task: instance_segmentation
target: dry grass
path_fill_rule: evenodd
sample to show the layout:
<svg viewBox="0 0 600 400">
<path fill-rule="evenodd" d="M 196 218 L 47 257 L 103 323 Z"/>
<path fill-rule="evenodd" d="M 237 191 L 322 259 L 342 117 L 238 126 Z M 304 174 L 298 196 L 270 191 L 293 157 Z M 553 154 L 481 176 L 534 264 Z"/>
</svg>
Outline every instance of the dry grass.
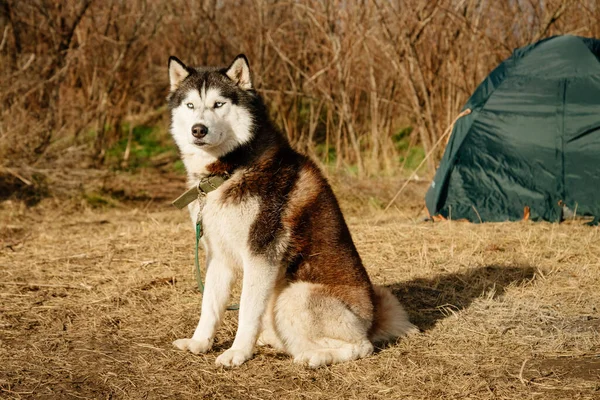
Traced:
<svg viewBox="0 0 600 400">
<path fill-rule="evenodd" d="M 422 333 L 388 346 L 367 359 L 312 371 L 296 365 L 287 357 L 261 347 L 253 360 L 233 371 L 214 367 L 215 356 L 232 343 L 238 314 L 230 311 L 219 333 L 214 352 L 200 357 L 171 348 L 171 340 L 190 335 L 197 321 L 200 301 L 192 274 L 193 234 L 186 215 L 164 204 L 136 205 L 100 210 L 48 198 L 31 210 L 14 201 L 0 204 L 0 398 L 231 398 L 372 399 L 409 398 L 436 399 L 591 399 L 600 397 L 600 292 L 600 230 L 578 224 L 514 223 L 476 225 L 456 222 L 418 223 L 419 199 L 413 195 L 398 209 L 381 216 L 371 210 L 369 197 L 355 197 L 364 190 L 346 189 L 341 195 L 353 236 L 374 282 L 392 286 Z M 422 186 L 409 185 L 410 190 L 422 195 Z"/>
</svg>

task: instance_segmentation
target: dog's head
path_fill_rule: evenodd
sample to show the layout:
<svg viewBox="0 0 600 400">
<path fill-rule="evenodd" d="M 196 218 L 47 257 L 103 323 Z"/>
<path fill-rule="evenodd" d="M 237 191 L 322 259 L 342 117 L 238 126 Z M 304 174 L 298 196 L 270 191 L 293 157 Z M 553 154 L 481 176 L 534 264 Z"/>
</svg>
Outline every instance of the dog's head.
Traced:
<svg viewBox="0 0 600 400">
<path fill-rule="evenodd" d="M 168 101 L 172 119 L 171 132 L 182 153 L 187 154 L 207 153 L 215 157 L 219 157 L 231 151 L 240 145 L 248 142 L 252 137 L 254 124 L 251 105 L 255 102 L 257 95 L 253 89 L 248 61 L 244 55 L 238 55 L 228 68 L 190 68 L 175 57 L 170 57 L 168 66 L 170 83 L 170 90 Z"/>
</svg>

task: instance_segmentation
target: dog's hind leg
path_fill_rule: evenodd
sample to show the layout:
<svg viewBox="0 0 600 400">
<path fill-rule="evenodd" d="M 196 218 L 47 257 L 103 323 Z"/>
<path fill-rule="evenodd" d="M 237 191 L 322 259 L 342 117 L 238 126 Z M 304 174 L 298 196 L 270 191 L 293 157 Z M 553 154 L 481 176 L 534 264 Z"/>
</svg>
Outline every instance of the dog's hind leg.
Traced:
<svg viewBox="0 0 600 400">
<path fill-rule="evenodd" d="M 262 346 L 270 346 L 279 351 L 285 351 L 284 346 L 275 329 L 274 319 L 275 317 L 274 312 L 274 308 L 275 304 L 278 294 L 273 294 L 270 301 L 266 311 L 265 312 L 262 319 L 262 330 L 257 341 L 257 345 Z"/>
<path fill-rule="evenodd" d="M 194 333 L 191 338 L 179 339 L 174 341 L 173 345 L 182 350 L 188 350 L 193 353 L 197 354 L 207 352 L 212 346 L 214 339 L 215 333 L 219 326 L 227 305 L 234 276 L 234 271 L 226 260 L 222 260 L 215 257 L 210 259 L 207 270 L 205 289 L 203 295 L 200 320 Z"/>
<path fill-rule="evenodd" d="M 322 366 L 354 360 L 368 356 L 373 352 L 373 345 L 367 338 L 358 343 L 353 343 L 341 341 L 324 340 L 318 341 L 317 345 L 313 348 L 300 352 L 294 356 L 294 362 L 307 365 L 312 368 L 317 368 Z"/>
<path fill-rule="evenodd" d="M 309 365 L 314 368 L 335 363 L 339 363 L 364 357 L 372 353 L 373 347 L 367 335 L 371 323 L 354 314 L 341 300 L 334 297 L 325 295 L 318 290 L 319 285 L 302 282 L 298 282 L 291 285 L 283 291 L 277 300 L 275 308 L 275 318 L 276 328 L 285 345 L 286 351 L 293 356 L 295 362 Z"/>
</svg>

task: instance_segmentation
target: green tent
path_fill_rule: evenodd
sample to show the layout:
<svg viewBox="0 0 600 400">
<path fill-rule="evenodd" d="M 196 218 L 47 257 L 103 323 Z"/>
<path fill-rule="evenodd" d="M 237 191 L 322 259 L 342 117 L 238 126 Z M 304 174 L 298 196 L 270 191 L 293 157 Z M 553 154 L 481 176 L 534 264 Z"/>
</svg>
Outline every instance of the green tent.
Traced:
<svg viewBox="0 0 600 400">
<path fill-rule="evenodd" d="M 596 224 L 600 215 L 600 40 L 567 35 L 552 37 L 516 50 L 481 83 L 463 108 L 473 111 L 457 121 L 436 174 L 426 196 L 426 204 L 430 214 L 455 219 L 467 219 L 473 222 L 519 220 L 525 217 L 534 220 L 561 221 L 564 210 L 568 209 L 580 216 L 594 216 Z"/>
</svg>

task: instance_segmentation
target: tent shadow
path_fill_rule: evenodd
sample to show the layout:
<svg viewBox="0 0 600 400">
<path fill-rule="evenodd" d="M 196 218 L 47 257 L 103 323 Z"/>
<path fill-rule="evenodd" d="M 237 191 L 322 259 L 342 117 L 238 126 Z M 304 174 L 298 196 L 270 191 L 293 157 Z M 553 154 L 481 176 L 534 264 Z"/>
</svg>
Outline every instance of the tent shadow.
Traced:
<svg viewBox="0 0 600 400">
<path fill-rule="evenodd" d="M 419 327 L 421 331 L 426 331 L 434 327 L 437 322 L 450 314 L 450 310 L 457 311 L 465 309 L 477 298 L 481 297 L 484 293 L 494 291 L 493 298 L 501 296 L 507 287 L 513 285 L 521 286 L 532 280 L 535 274 L 535 269 L 530 266 L 507 266 L 489 265 L 475 268 L 462 273 L 455 273 L 436 276 L 432 278 L 420 278 L 409 281 L 387 285 L 405 308 L 409 315 L 411 322 Z"/>
</svg>

